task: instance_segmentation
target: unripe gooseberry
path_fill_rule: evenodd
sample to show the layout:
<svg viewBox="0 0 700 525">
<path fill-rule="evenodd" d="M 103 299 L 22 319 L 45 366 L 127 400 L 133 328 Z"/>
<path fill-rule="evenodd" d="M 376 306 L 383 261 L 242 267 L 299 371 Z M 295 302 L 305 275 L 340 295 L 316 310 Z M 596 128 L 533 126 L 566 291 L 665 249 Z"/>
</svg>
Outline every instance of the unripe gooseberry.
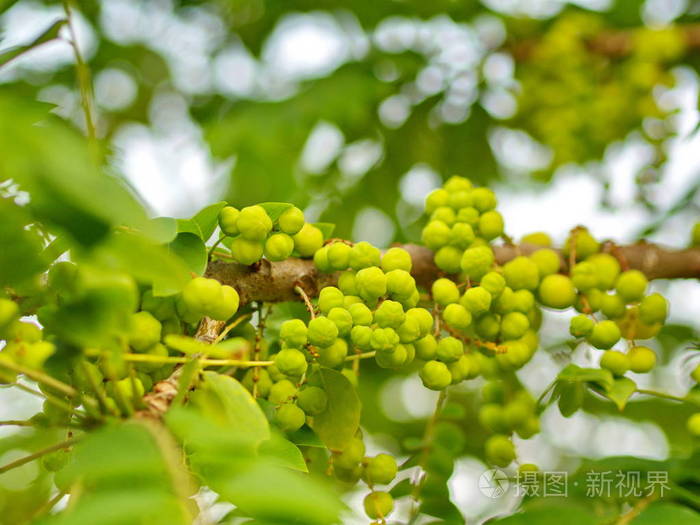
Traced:
<svg viewBox="0 0 700 525">
<path fill-rule="evenodd" d="M 405 319 L 405 313 L 401 304 L 395 301 L 389 300 L 384 300 L 374 313 L 374 321 L 382 328 L 390 327 L 391 328 L 398 328 Z"/>
<path fill-rule="evenodd" d="M 596 253 L 587 258 L 586 261 L 592 264 L 595 270 L 598 280 L 598 287 L 603 290 L 611 289 L 615 284 L 621 269 L 618 260 L 612 255 L 605 253 Z"/>
<path fill-rule="evenodd" d="M 277 409 L 276 416 L 277 423 L 282 430 L 288 432 L 294 432 L 304 425 L 306 418 L 305 414 L 302 409 L 293 404 L 283 404 Z"/>
<path fill-rule="evenodd" d="M 523 256 L 518 256 L 507 262 L 503 267 L 503 272 L 507 285 L 514 290 L 526 289 L 533 290 L 537 288 L 539 281 L 539 270 L 536 264 L 530 258 Z"/>
<path fill-rule="evenodd" d="M 587 292 L 597 287 L 598 285 L 598 276 L 595 268 L 592 263 L 586 261 L 576 264 L 571 271 L 571 278 L 574 285 L 577 289 L 583 292 Z"/>
<path fill-rule="evenodd" d="M 651 349 L 644 346 L 636 346 L 628 351 L 629 367 L 632 372 L 639 373 L 647 373 L 653 369 L 656 363 L 656 353 Z"/>
<path fill-rule="evenodd" d="M 363 472 L 362 477 L 370 486 L 377 484 L 389 484 L 396 476 L 398 469 L 395 458 L 387 454 L 380 454 L 366 459 Z"/>
<path fill-rule="evenodd" d="M 352 317 L 349 311 L 341 307 L 335 307 L 330 310 L 327 315 L 328 319 L 335 323 L 335 324 L 338 329 L 339 336 L 348 336 L 353 325 Z"/>
<path fill-rule="evenodd" d="M 573 283 L 569 277 L 559 274 L 552 274 L 546 276 L 541 282 L 538 291 L 539 298 L 543 305 L 553 308 L 562 309 L 568 308 L 572 306 L 576 298 L 576 293 Z"/>
<path fill-rule="evenodd" d="M 358 348 L 364 351 L 367 351 L 371 349 L 371 339 L 373 331 L 369 326 L 354 326 L 351 331 L 350 337 L 353 345 Z"/>
<path fill-rule="evenodd" d="M 607 350 L 601 358 L 600 363 L 601 368 L 604 368 L 611 371 L 616 376 L 623 376 L 630 368 L 630 360 L 627 355 L 621 352 L 613 350 Z"/>
<path fill-rule="evenodd" d="M 497 204 L 497 199 L 495 194 L 492 190 L 482 187 L 473 189 L 472 196 L 473 206 L 482 213 L 486 212 L 495 208 Z"/>
<path fill-rule="evenodd" d="M 460 298 L 460 293 L 456 284 L 451 280 L 444 278 L 440 278 L 433 282 L 431 291 L 432 291 L 433 300 L 438 304 L 442 306 L 446 306 L 453 303 L 457 303 Z"/>
<path fill-rule="evenodd" d="M 296 349 L 288 348 L 280 351 L 274 358 L 274 363 L 278 370 L 284 374 L 294 377 L 300 377 L 306 370 L 308 365 L 306 359 L 306 358 L 302 352 Z"/>
<path fill-rule="evenodd" d="M 524 335 L 530 326 L 528 318 L 523 314 L 519 312 L 510 312 L 502 317 L 500 331 L 501 337 L 505 340 L 511 340 L 519 338 Z"/>
<path fill-rule="evenodd" d="M 372 324 L 373 320 L 373 315 L 371 310 L 363 303 L 356 303 L 351 305 L 347 308 L 352 318 L 353 325 L 359 325 L 368 326 Z"/>
<path fill-rule="evenodd" d="M 491 248 L 487 246 L 475 246 L 464 251 L 461 261 L 461 269 L 469 279 L 478 281 L 487 273 L 495 261 L 495 257 Z"/>
<path fill-rule="evenodd" d="M 400 339 L 396 331 L 391 328 L 377 328 L 373 330 L 370 341 L 370 344 L 373 349 L 379 351 L 391 351 L 395 346 L 399 344 Z"/>
<path fill-rule="evenodd" d="M 330 273 L 333 271 L 328 261 L 328 246 L 323 246 L 314 252 L 313 257 L 314 265 L 322 272 L 326 273 Z"/>
<path fill-rule="evenodd" d="M 552 241 L 551 237 L 547 234 L 543 232 L 535 232 L 528 234 L 524 235 L 521 239 L 521 243 L 539 245 L 537 246 L 548 247 L 552 246 Z"/>
<path fill-rule="evenodd" d="M 148 312 L 142 311 L 132 314 L 130 322 L 130 329 L 128 335 L 129 344 L 134 350 L 142 352 L 146 350 L 151 346 L 160 341 L 161 333 L 161 323 Z"/>
<path fill-rule="evenodd" d="M 443 185 L 444 189 L 449 193 L 454 193 L 464 191 L 468 191 L 472 189 L 472 185 L 471 181 L 467 178 L 459 175 L 452 175 Z"/>
<path fill-rule="evenodd" d="M 459 339 L 452 337 L 443 337 L 438 342 L 436 355 L 438 359 L 443 362 L 448 363 L 456 361 L 464 354 L 464 345 Z"/>
<path fill-rule="evenodd" d="M 600 302 L 600 311 L 609 319 L 617 319 L 624 316 L 626 311 L 626 307 L 624 302 L 620 296 L 615 294 L 606 294 L 608 293 L 602 295 Z"/>
<path fill-rule="evenodd" d="M 414 347 L 416 352 L 416 355 L 419 359 L 427 361 L 435 359 L 437 352 L 437 348 L 438 344 L 435 338 L 432 334 L 428 334 L 414 343 Z"/>
<path fill-rule="evenodd" d="M 351 250 L 350 246 L 342 242 L 335 242 L 327 246 L 328 252 L 328 263 L 332 270 L 338 271 L 342 271 L 347 269 L 349 265 L 349 258 Z"/>
<path fill-rule="evenodd" d="M 397 299 L 402 299 L 411 296 L 416 290 L 416 286 L 415 279 L 407 271 L 399 269 L 389 271 L 386 275 L 386 281 L 387 293 Z"/>
<path fill-rule="evenodd" d="M 461 267 L 462 250 L 454 246 L 449 245 L 439 248 L 434 256 L 435 263 L 438 268 L 449 274 L 454 274 L 458 273 Z"/>
<path fill-rule="evenodd" d="M 439 207 L 448 205 L 449 197 L 449 192 L 442 188 L 434 190 L 427 195 L 425 201 L 425 212 L 430 215 L 433 211 Z"/>
<path fill-rule="evenodd" d="M 424 245 L 433 250 L 436 250 L 443 246 L 449 244 L 451 237 L 451 230 L 449 225 L 440 220 L 432 220 L 422 229 L 421 239 Z"/>
<path fill-rule="evenodd" d="M 516 458 L 515 448 L 511 440 L 503 435 L 497 434 L 488 438 L 485 444 L 485 452 L 487 460 L 499 467 L 506 467 Z"/>
<path fill-rule="evenodd" d="M 308 331 L 307 333 L 309 342 L 313 345 L 322 347 L 331 345 L 335 341 L 338 336 L 338 329 L 335 323 L 326 317 L 324 316 L 319 316 L 310 320 L 308 324 Z"/>
<path fill-rule="evenodd" d="M 576 254 L 576 260 L 583 260 L 599 251 L 600 246 L 598 242 L 590 233 L 587 229 L 579 227 L 574 230 L 568 238 L 562 251 L 563 255 L 568 258 L 570 251 L 575 248 Z"/>
<path fill-rule="evenodd" d="M 425 387 L 432 390 L 443 390 L 452 383 L 452 377 L 446 364 L 435 360 L 431 360 L 426 362 L 420 370 L 419 375 Z"/>
<path fill-rule="evenodd" d="M 464 249 L 468 248 L 475 240 L 475 234 L 471 225 L 465 222 L 457 222 L 450 228 L 450 238 L 449 240 L 450 244 L 459 248 Z"/>
<path fill-rule="evenodd" d="M 378 366 L 382 368 L 389 368 L 398 369 L 409 362 L 409 357 L 407 348 L 412 345 L 406 345 L 398 344 L 389 349 L 376 350 L 375 359 Z"/>
<path fill-rule="evenodd" d="M 216 320 L 225 321 L 232 317 L 237 312 L 240 301 L 239 295 L 233 287 L 226 285 L 221 285 L 220 295 L 218 303 L 213 306 L 208 313 L 210 317 Z"/>
<path fill-rule="evenodd" d="M 616 285 L 616 291 L 627 303 L 640 301 L 643 297 L 647 287 L 648 281 L 643 273 L 637 270 L 628 270 L 619 275 Z"/>
<path fill-rule="evenodd" d="M 442 316 L 447 325 L 456 330 L 466 330 L 472 322 L 472 316 L 470 312 L 460 304 L 455 303 L 447 305 L 442 313 Z"/>
<path fill-rule="evenodd" d="M 240 236 L 233 239 L 231 243 L 231 252 L 236 261 L 243 265 L 252 265 L 261 259 L 264 253 L 264 246 L 262 242 L 250 240 Z"/>
<path fill-rule="evenodd" d="M 337 288 L 333 286 L 326 286 L 319 292 L 318 304 L 319 310 L 326 315 L 332 308 L 344 306 L 344 294 Z"/>
<path fill-rule="evenodd" d="M 272 229 L 272 221 L 262 206 L 258 205 L 254 205 L 243 208 L 240 212 L 236 220 L 236 226 L 242 237 L 247 240 L 259 242 L 265 239 L 268 234 Z"/>
<path fill-rule="evenodd" d="M 323 247 L 323 234 L 321 230 L 309 223 L 305 223 L 301 229 L 297 233 L 293 235 L 294 245 L 295 249 L 301 257 L 308 257 L 313 256 L 315 252 Z"/>
<path fill-rule="evenodd" d="M 595 321 L 589 317 L 583 314 L 579 314 L 571 319 L 570 324 L 569 331 L 572 336 L 577 337 L 584 337 L 589 335 L 593 329 L 595 324 Z"/>
<path fill-rule="evenodd" d="M 496 297 L 500 295 L 506 286 L 506 282 L 504 277 L 500 274 L 496 272 L 489 272 L 483 276 L 479 284 L 483 288 L 490 293 L 492 297 Z"/>
<path fill-rule="evenodd" d="M 225 206 L 220 211 L 218 217 L 218 223 L 223 233 L 228 236 L 233 236 L 238 235 L 239 232 L 237 222 L 240 212 L 237 208 L 230 206 Z"/>
<path fill-rule="evenodd" d="M 278 225 L 280 230 L 286 234 L 293 235 L 299 232 L 303 227 L 305 223 L 304 213 L 299 208 L 292 206 L 283 212 L 278 219 Z"/>
<path fill-rule="evenodd" d="M 319 348 L 319 353 L 318 362 L 323 366 L 330 368 L 335 368 L 341 366 L 344 362 L 348 353 L 348 346 L 345 340 L 341 338 L 337 338 L 333 343 L 328 346 Z"/>
<path fill-rule="evenodd" d="M 609 320 L 605 320 L 595 324 L 591 332 L 587 337 L 588 342 L 597 348 L 607 350 L 616 344 L 622 335 L 619 328 L 615 322 Z"/>
<path fill-rule="evenodd" d="M 553 250 L 546 248 L 544 249 L 540 249 L 531 254 L 530 258 L 537 266 L 541 277 L 557 273 L 561 265 L 561 260 L 559 254 Z"/>
<path fill-rule="evenodd" d="M 381 268 L 386 273 L 398 269 L 410 272 L 412 267 L 412 262 L 410 254 L 404 249 L 396 247 L 392 247 L 386 251 L 381 260 Z"/>
<path fill-rule="evenodd" d="M 380 266 L 381 251 L 364 240 L 353 245 L 349 258 L 349 263 L 351 268 L 356 271 L 372 266 Z"/>
<path fill-rule="evenodd" d="M 364 299 L 369 301 L 374 300 L 386 294 L 387 290 L 387 278 L 381 269 L 376 266 L 371 266 L 358 271 L 356 275 L 356 282 L 359 294 Z"/>
<path fill-rule="evenodd" d="M 653 293 L 643 298 L 638 309 L 640 320 L 647 325 L 651 325 L 664 322 L 668 314 L 668 304 L 665 298 L 660 293 Z"/>
<path fill-rule="evenodd" d="M 306 413 L 313 416 L 320 414 L 326 410 L 328 401 L 326 392 L 321 388 L 314 386 L 309 386 L 299 391 L 297 398 L 297 405 Z"/>
<path fill-rule="evenodd" d="M 307 343 L 307 334 L 308 330 L 306 325 L 301 319 L 291 319 L 283 322 L 280 328 L 280 337 L 286 346 L 294 348 L 297 347 L 304 347 Z"/>
<path fill-rule="evenodd" d="M 388 492 L 378 491 L 374 491 L 366 496 L 363 502 L 365 513 L 372 519 L 381 519 L 389 515 L 393 511 L 394 504 L 392 496 Z"/>
<path fill-rule="evenodd" d="M 277 405 L 285 403 L 295 396 L 297 392 L 297 386 L 289 380 L 285 379 L 272 384 L 269 390 L 268 400 L 272 403 Z"/>
<path fill-rule="evenodd" d="M 487 240 L 491 240 L 496 238 L 503 234 L 504 228 L 504 221 L 502 215 L 493 209 L 492 211 L 488 211 L 482 214 L 479 219 L 479 223 L 478 227 L 480 236 Z"/>
<path fill-rule="evenodd" d="M 294 247 L 294 242 L 292 238 L 285 233 L 276 233 L 270 236 L 269 236 L 264 245 L 264 255 L 271 261 L 282 261 L 288 258 L 292 254 Z"/>
<path fill-rule="evenodd" d="M 430 221 L 441 221 L 450 226 L 454 224 L 456 220 L 456 216 L 455 211 L 450 207 L 446 206 L 444 207 L 440 207 L 433 211 L 433 212 L 430 216 Z"/>
</svg>

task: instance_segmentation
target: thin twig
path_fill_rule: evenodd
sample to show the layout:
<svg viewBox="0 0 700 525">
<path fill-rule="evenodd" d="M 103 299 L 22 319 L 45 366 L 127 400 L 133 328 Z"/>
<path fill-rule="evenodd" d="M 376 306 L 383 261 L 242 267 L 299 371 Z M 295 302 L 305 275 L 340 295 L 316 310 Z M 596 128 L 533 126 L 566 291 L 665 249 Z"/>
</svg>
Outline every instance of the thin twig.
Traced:
<svg viewBox="0 0 700 525">
<path fill-rule="evenodd" d="M 16 468 L 57 450 L 67 448 L 74 444 L 79 439 L 75 437 L 48 447 L 34 453 L 18 459 L 5 465 L 0 468 L 0 474 L 1 474 L 10 470 Z"/>
<path fill-rule="evenodd" d="M 309 297 L 303 289 L 298 285 L 294 285 L 294 292 L 301 296 L 312 319 L 314 319 L 316 316 L 314 308 Z"/>
</svg>

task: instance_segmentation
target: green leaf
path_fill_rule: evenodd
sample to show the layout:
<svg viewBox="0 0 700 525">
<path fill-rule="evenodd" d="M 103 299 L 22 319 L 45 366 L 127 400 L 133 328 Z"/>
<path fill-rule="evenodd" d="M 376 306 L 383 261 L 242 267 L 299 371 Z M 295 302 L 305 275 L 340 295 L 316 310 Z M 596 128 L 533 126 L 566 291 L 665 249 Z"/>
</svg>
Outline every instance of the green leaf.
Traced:
<svg viewBox="0 0 700 525">
<path fill-rule="evenodd" d="M 655 502 L 650 505 L 637 516 L 633 521 L 634 525 L 657 525 L 662 523 L 666 523 L 676 525 L 700 525 L 700 513 L 689 508 L 674 503 L 666 502 Z"/>
<path fill-rule="evenodd" d="M 172 242 L 167 245 L 168 251 L 182 260 L 190 271 L 201 276 L 206 269 L 208 257 L 206 247 L 203 240 L 195 234 L 187 232 L 180 232 Z"/>
<path fill-rule="evenodd" d="M 179 233 L 192 233 L 196 235 L 204 242 L 208 241 L 215 230 L 218 223 L 218 216 L 221 209 L 227 205 L 225 201 L 221 201 L 208 206 L 199 211 L 197 214 L 190 219 L 181 219 L 177 221 Z"/>
<path fill-rule="evenodd" d="M 583 403 L 585 392 L 585 384 L 578 382 L 560 382 L 555 389 L 554 395 L 558 397 L 558 404 L 561 414 L 565 417 L 571 417 L 574 413 L 580 409 Z"/>
<path fill-rule="evenodd" d="M 176 219 L 169 217 L 156 217 L 150 221 L 152 226 L 151 231 L 151 238 L 158 243 L 166 244 L 172 242 L 178 234 L 178 224 Z"/>
<path fill-rule="evenodd" d="M 578 382 L 590 382 L 598 385 L 607 390 L 613 387 L 613 376 L 611 372 L 605 369 L 586 368 L 582 368 L 574 364 L 570 364 L 561 371 L 558 376 L 558 379 L 563 381 Z"/>
<path fill-rule="evenodd" d="M 200 387 L 190 396 L 190 403 L 201 411 L 203 415 L 223 428 L 243 432 L 250 441 L 256 445 L 270 438 L 270 431 L 268 422 L 264 414 L 248 390 L 232 377 L 205 370 Z"/>
<path fill-rule="evenodd" d="M 301 452 L 297 446 L 277 433 L 273 433 L 270 439 L 262 442 L 258 450 L 259 454 L 266 457 L 279 466 L 302 472 L 308 472 L 307 465 Z"/>
<path fill-rule="evenodd" d="M 43 271 L 47 266 L 47 261 L 43 253 L 42 241 L 36 231 L 26 229 L 27 224 L 32 220 L 23 209 L 7 199 L 0 199 L 0 239 L 2 239 L 2 247 L 0 251 L 0 286 L 10 286 L 19 284 Z"/>
<path fill-rule="evenodd" d="M 324 241 L 332 237 L 335 228 L 335 224 L 329 223 L 320 222 L 318 223 L 313 223 L 313 226 L 317 227 L 321 231 L 323 235 Z"/>
<path fill-rule="evenodd" d="M 622 377 L 614 380 L 612 387 L 606 390 L 604 395 L 614 402 L 620 411 L 624 409 L 629 399 L 636 390 L 637 386 L 634 381 L 626 377 Z"/>
<path fill-rule="evenodd" d="M 266 212 L 273 222 L 277 221 L 283 212 L 293 207 L 293 205 L 289 203 L 279 202 L 266 202 L 259 205 L 264 208 Z"/>
<path fill-rule="evenodd" d="M 342 374 L 334 370 L 322 367 L 315 374 L 326 393 L 328 398 L 328 402 L 326 410 L 314 417 L 312 427 L 326 446 L 332 450 L 342 450 L 353 437 L 359 427 L 361 404 L 356 392 L 349 380 Z"/>
<path fill-rule="evenodd" d="M 30 43 L 25 45 L 15 47 L 7 50 L 0 53 L 0 67 L 2 67 L 21 55 L 43 44 L 58 38 L 60 30 L 67 22 L 64 18 L 56 21 L 52 24 Z"/>
</svg>

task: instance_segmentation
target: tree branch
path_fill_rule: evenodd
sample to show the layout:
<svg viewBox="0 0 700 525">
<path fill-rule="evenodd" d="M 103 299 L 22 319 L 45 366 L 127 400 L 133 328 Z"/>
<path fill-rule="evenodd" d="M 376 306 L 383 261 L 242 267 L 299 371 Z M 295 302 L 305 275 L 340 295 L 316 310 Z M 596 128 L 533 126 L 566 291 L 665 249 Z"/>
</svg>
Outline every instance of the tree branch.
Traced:
<svg viewBox="0 0 700 525">
<path fill-rule="evenodd" d="M 206 272 L 208 276 L 235 287 L 239 293 L 242 304 L 253 301 L 272 302 L 299 301 L 300 297 L 293 288 L 300 285 L 309 296 L 317 296 L 322 287 L 336 284 L 339 273 L 323 274 L 316 269 L 312 260 L 291 258 L 280 262 L 260 261 L 258 265 L 247 266 L 221 261 L 213 261 Z M 602 250 L 618 258 L 623 266 L 642 271 L 650 279 L 700 278 L 700 248 L 673 250 L 646 243 L 623 246 L 606 243 Z M 433 281 L 444 274 L 434 264 L 432 250 L 411 243 L 401 246 L 411 254 L 413 265 L 412 274 L 420 287 L 429 288 Z M 497 263 L 503 264 L 519 254 L 528 255 L 541 247 L 530 244 L 522 244 L 518 246 L 494 246 Z M 567 271 L 567 263 L 562 256 L 561 261 L 561 271 Z"/>
</svg>

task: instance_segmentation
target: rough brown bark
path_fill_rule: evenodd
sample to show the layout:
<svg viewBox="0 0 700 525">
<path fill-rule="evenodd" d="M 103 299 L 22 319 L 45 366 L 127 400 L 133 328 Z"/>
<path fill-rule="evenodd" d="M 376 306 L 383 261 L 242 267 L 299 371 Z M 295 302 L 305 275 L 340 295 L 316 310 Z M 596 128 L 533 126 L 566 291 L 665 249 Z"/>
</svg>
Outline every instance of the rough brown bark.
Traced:
<svg viewBox="0 0 700 525">
<path fill-rule="evenodd" d="M 257 265 L 249 267 L 222 261 L 214 261 L 210 265 L 206 274 L 238 289 L 242 304 L 253 301 L 274 302 L 295 301 L 301 299 L 294 291 L 294 285 L 300 285 L 309 296 L 316 296 L 322 287 L 336 283 L 338 274 L 325 274 L 318 271 L 311 260 L 291 258 L 281 262 L 271 262 L 264 260 Z M 623 268 L 637 269 L 643 271 L 649 279 L 700 278 L 700 248 L 680 250 L 672 250 L 646 243 L 623 246 L 607 243 L 603 249 L 618 258 Z M 424 247 L 412 244 L 401 246 L 411 254 L 413 262 L 412 274 L 420 286 L 427 287 L 437 278 L 445 274 L 434 265 L 432 251 Z M 527 255 L 541 247 L 530 244 L 522 244 L 517 246 L 499 246 L 494 248 L 497 262 L 501 265 L 519 254 Z M 562 270 L 566 272 L 567 266 L 566 261 L 562 258 Z"/>
</svg>

